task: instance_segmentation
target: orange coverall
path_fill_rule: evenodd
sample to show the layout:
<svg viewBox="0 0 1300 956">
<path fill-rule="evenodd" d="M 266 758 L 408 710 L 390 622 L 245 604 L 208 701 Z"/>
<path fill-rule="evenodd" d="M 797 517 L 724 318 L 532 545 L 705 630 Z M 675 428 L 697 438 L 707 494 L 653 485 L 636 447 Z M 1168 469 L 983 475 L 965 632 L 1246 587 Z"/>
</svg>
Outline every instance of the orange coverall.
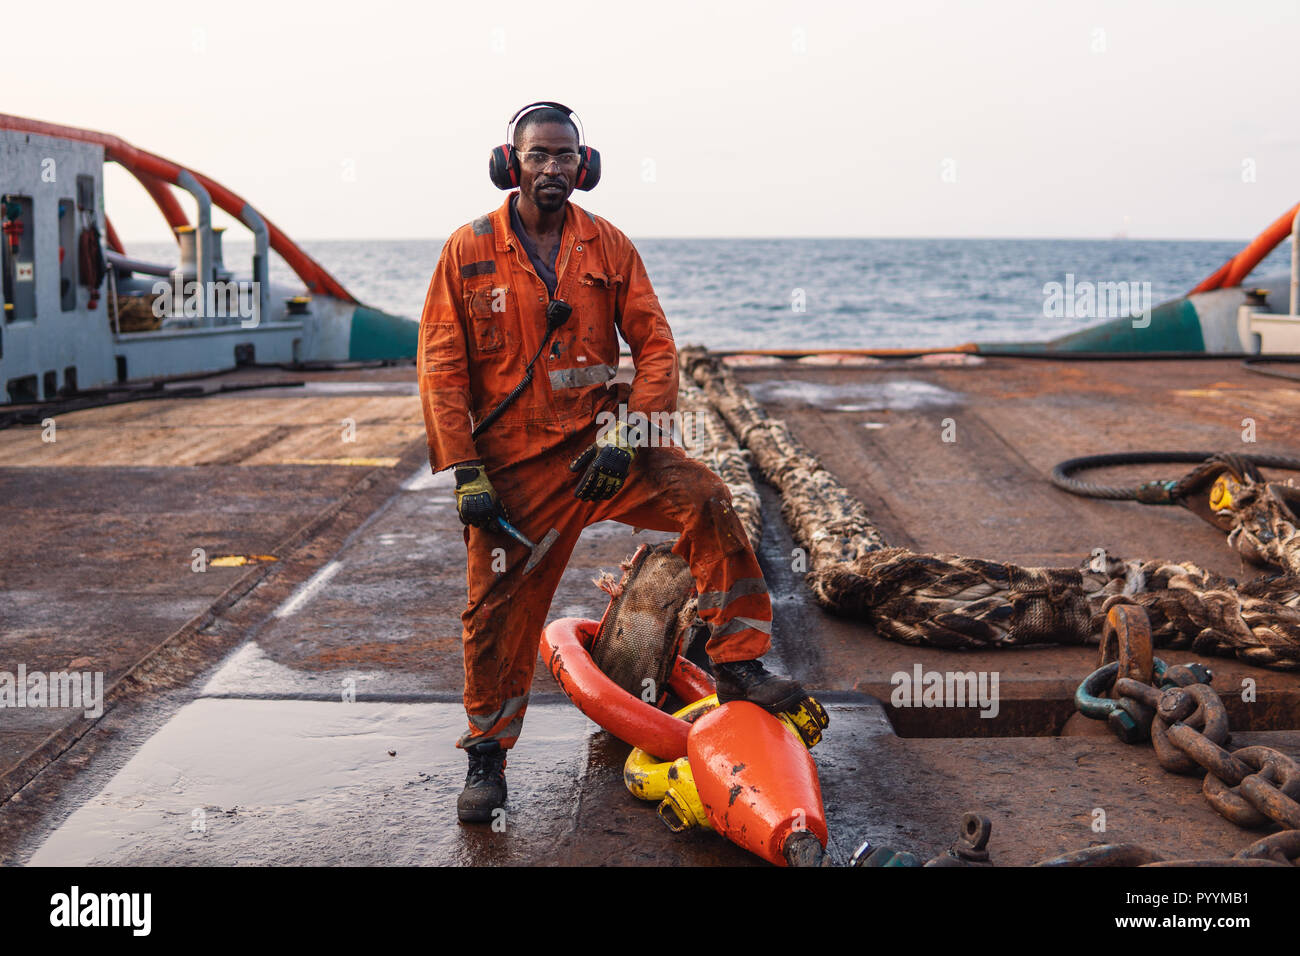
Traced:
<svg viewBox="0 0 1300 956">
<path fill-rule="evenodd" d="M 433 472 L 480 458 L 513 524 L 535 543 L 554 527 L 560 535 L 537 566 L 524 577 L 528 549 L 498 530 L 466 526 L 468 603 L 462 616 L 467 727 L 458 747 L 496 739 L 506 749 L 518 738 L 527 704 L 542 629 L 553 595 L 583 527 L 609 518 L 638 527 L 683 533 L 673 549 L 689 563 L 699 596 L 700 617 L 712 628 L 706 651 L 717 662 L 758 658 L 770 647 L 771 605 L 761 570 L 722 480 L 678 447 L 639 447 L 624 487 L 609 500 L 590 502 L 573 498 L 580 477 L 568 465 L 597 438 L 601 411 L 650 414 L 676 411 L 678 386 L 677 354 L 668 324 L 635 247 L 621 230 L 568 202 L 556 264 L 556 296 L 574 307 L 570 320 L 553 334 L 528 389 L 475 441 L 471 425 L 483 419 L 517 384 L 545 335 L 548 292 L 510 226 L 509 196 L 498 210 L 458 229 L 445 244 L 429 288 L 421 322 L 417 368 Z M 610 386 L 619 362 L 618 331 L 628 343 L 636 366 L 633 384 Z M 504 549 L 505 560 L 494 567 L 494 549 Z"/>
</svg>

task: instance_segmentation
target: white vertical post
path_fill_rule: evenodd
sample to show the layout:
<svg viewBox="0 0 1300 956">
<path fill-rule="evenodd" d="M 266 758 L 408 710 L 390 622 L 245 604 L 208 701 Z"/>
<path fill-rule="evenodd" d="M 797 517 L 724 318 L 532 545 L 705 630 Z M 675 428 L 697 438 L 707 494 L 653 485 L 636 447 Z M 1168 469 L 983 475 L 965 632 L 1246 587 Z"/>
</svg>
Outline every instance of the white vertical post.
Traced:
<svg viewBox="0 0 1300 956">
<path fill-rule="evenodd" d="M 254 253 L 252 275 L 253 280 L 256 284 L 257 310 L 258 323 L 269 321 L 268 305 L 270 300 L 269 269 L 269 232 L 264 221 L 252 206 L 246 204 L 240 212 L 240 219 L 254 234 Z"/>
<path fill-rule="evenodd" d="M 214 317 L 208 312 L 207 305 L 213 277 L 211 218 L 211 202 L 210 195 L 188 170 L 182 169 L 177 178 L 177 185 L 189 192 L 196 200 L 198 207 L 198 214 L 196 226 L 197 254 L 197 272 L 196 277 L 200 284 L 199 288 L 201 301 L 200 309 L 204 319 L 203 324 L 210 327 L 214 322 Z"/>
</svg>

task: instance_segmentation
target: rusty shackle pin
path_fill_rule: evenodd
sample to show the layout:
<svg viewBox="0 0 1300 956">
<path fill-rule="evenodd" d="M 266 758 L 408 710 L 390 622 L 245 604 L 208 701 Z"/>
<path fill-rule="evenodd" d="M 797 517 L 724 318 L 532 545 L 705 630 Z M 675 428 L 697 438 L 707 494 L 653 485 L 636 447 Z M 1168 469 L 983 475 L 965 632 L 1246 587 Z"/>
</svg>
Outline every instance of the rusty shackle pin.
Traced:
<svg viewBox="0 0 1300 956">
<path fill-rule="evenodd" d="M 1136 680 L 1146 684 L 1152 684 L 1154 661 L 1150 622 L 1144 609 L 1136 604 L 1118 603 L 1108 609 L 1100 642 L 1098 668 L 1114 661 L 1120 661 L 1117 677 Z"/>
</svg>

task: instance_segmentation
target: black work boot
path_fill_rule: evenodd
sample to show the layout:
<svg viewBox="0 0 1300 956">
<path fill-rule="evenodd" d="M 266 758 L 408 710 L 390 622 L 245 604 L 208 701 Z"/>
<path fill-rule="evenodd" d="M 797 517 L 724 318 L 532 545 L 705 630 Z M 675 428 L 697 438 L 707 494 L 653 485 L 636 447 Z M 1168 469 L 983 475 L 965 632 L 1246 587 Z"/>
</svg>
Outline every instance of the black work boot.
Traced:
<svg viewBox="0 0 1300 956">
<path fill-rule="evenodd" d="M 747 700 L 774 714 L 797 709 L 807 693 L 797 681 L 771 674 L 758 659 L 724 663 L 714 663 L 718 700 L 721 705 L 734 700 Z"/>
<path fill-rule="evenodd" d="M 504 806 L 507 795 L 507 789 L 504 771 L 507 753 L 496 740 L 469 746 L 465 748 L 469 758 L 469 767 L 465 787 L 459 796 L 457 806 L 459 821 L 466 823 L 492 823 L 494 811 Z"/>
</svg>

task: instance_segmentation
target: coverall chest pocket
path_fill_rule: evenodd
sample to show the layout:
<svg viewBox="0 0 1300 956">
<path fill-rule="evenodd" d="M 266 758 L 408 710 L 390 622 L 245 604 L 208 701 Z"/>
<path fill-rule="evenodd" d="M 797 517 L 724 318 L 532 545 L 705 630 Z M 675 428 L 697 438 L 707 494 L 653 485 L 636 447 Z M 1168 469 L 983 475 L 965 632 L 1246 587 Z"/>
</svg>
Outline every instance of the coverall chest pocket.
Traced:
<svg viewBox="0 0 1300 956">
<path fill-rule="evenodd" d="M 510 295 L 508 287 L 488 284 L 481 287 L 465 291 L 466 307 L 476 348 L 481 353 L 493 352 L 502 348 L 506 342 L 502 324 L 508 312 Z"/>
<path fill-rule="evenodd" d="M 590 270 L 583 273 L 581 283 L 595 295 L 605 295 L 616 296 L 625 279 L 622 275 L 599 271 Z"/>
<path fill-rule="evenodd" d="M 581 308 L 583 336 L 593 345 L 600 345 L 599 341 L 612 332 L 618 309 L 618 298 L 623 289 L 624 277 L 619 274 L 594 270 L 583 271 L 580 282 L 580 300 L 574 304 Z"/>
</svg>

